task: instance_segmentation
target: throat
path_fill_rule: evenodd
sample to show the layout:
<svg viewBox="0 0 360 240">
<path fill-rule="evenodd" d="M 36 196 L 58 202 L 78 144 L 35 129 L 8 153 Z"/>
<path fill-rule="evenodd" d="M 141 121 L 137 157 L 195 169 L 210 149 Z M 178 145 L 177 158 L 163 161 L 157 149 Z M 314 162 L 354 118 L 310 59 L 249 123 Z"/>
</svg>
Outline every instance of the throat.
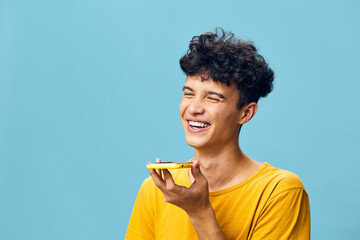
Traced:
<svg viewBox="0 0 360 240">
<path fill-rule="evenodd" d="M 247 179 L 257 171 L 263 164 L 252 159 L 246 156 L 243 152 L 235 158 L 229 158 L 205 159 L 197 158 L 201 164 L 201 171 L 208 181 L 209 192 L 217 191 L 229 188 L 238 184 L 242 182 Z M 189 170 L 189 177 L 191 182 L 194 182 L 194 178 Z"/>
</svg>

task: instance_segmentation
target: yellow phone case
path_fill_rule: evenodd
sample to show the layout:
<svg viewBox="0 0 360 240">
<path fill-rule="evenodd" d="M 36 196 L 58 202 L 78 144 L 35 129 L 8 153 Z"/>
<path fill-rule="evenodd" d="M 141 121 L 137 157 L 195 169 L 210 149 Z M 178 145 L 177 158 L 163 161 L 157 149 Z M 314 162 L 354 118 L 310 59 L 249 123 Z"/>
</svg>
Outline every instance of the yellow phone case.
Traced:
<svg viewBox="0 0 360 240">
<path fill-rule="evenodd" d="M 187 168 L 191 168 L 193 162 L 163 162 L 159 163 L 147 163 L 147 168 L 150 169 L 174 169 Z"/>
</svg>

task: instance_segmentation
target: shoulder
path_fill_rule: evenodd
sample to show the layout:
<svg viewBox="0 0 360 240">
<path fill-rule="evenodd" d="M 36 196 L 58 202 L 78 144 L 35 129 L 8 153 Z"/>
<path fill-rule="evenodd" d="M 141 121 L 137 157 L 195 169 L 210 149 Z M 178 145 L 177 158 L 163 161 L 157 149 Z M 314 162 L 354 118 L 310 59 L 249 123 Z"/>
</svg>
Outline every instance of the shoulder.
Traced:
<svg viewBox="0 0 360 240">
<path fill-rule="evenodd" d="M 256 221 L 256 225 L 252 234 L 252 239 L 309 239 L 310 227 L 310 206 L 309 199 L 303 184 L 300 179 L 295 173 L 277 168 L 276 168 L 268 164 L 259 175 L 258 178 L 260 182 L 258 182 L 264 186 L 261 193 L 261 198 L 258 205 L 260 210 Z"/>
<path fill-rule="evenodd" d="M 273 167 L 274 166 L 269 165 L 268 169 L 268 173 L 273 175 L 276 181 L 279 181 L 277 182 L 281 183 L 282 187 L 287 188 L 302 188 L 304 187 L 301 180 L 300 179 L 296 174 L 290 171 L 277 168 Z"/>
<path fill-rule="evenodd" d="M 150 188 L 154 186 L 155 186 L 155 185 L 151 177 L 152 176 L 150 176 L 146 178 L 143 182 L 141 186 L 141 188 Z"/>
<path fill-rule="evenodd" d="M 274 167 L 267 163 L 264 163 L 266 166 L 263 170 L 259 175 L 258 177 L 258 181 L 260 181 L 264 184 L 268 185 L 268 186 L 274 190 L 273 194 L 278 194 L 285 191 L 296 190 L 294 189 L 300 190 L 304 190 L 305 192 L 305 188 L 302 182 L 298 176 L 294 173 L 290 171 L 285 170 Z"/>
<path fill-rule="evenodd" d="M 139 191 L 139 195 L 143 197 L 150 197 L 151 195 L 155 195 L 156 193 L 157 188 L 151 177 L 147 177 L 143 182 L 141 186 Z"/>
</svg>

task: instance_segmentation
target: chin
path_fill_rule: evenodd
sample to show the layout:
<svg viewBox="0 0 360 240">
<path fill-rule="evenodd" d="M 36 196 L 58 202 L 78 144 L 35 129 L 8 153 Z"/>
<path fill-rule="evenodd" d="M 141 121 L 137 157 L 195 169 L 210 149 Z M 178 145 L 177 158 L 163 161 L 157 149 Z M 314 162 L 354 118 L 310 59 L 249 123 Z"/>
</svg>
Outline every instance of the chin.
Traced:
<svg viewBox="0 0 360 240">
<path fill-rule="evenodd" d="M 191 147 L 192 147 L 196 149 L 202 148 L 207 144 L 203 141 L 205 140 L 200 139 L 186 138 L 186 143 Z"/>
</svg>

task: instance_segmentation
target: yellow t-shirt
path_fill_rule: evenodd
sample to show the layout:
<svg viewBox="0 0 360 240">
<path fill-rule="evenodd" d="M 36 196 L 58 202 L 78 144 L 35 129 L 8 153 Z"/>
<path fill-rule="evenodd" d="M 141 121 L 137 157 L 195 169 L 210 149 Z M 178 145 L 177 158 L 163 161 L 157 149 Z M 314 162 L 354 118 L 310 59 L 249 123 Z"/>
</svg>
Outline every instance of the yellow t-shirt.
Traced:
<svg viewBox="0 0 360 240">
<path fill-rule="evenodd" d="M 227 239 L 241 240 L 250 239 L 254 240 L 261 239 L 272 239 L 276 240 L 287 239 L 294 239 L 305 240 L 310 239 L 310 209 L 308 196 L 300 179 L 293 173 L 276 168 L 265 162 L 254 174 L 242 182 L 229 188 L 209 193 L 209 198 L 214 210 L 220 227 Z M 192 225 L 186 212 L 180 208 L 164 201 L 164 196 L 149 177 L 143 183 L 139 191 L 127 229 L 126 240 L 173 240 L 198 239 L 196 231 Z M 188 177 L 188 169 L 172 170 L 175 183 L 189 187 L 191 183 Z"/>
</svg>

